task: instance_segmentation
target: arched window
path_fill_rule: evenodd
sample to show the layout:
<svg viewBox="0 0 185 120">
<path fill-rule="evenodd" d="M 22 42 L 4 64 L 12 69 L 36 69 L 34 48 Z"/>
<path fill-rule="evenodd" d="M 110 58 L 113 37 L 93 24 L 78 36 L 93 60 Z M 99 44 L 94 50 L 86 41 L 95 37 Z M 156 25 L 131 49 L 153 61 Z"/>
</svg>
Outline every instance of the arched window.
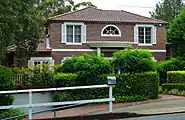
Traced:
<svg viewBox="0 0 185 120">
<path fill-rule="evenodd" d="M 113 25 L 108 25 L 106 26 L 102 29 L 101 36 L 121 36 L 121 32 L 119 28 L 117 26 Z"/>
</svg>

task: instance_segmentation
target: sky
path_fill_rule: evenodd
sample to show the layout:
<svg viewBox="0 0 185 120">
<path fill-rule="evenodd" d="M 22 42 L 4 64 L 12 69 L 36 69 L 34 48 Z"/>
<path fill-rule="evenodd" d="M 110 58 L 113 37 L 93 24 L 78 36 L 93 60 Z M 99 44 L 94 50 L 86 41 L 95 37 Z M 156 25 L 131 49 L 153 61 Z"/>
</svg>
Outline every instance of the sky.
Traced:
<svg viewBox="0 0 185 120">
<path fill-rule="evenodd" d="M 90 1 L 91 2 L 95 5 L 100 9 L 107 10 L 123 10 L 134 13 L 145 16 L 150 17 L 149 11 L 153 11 L 154 8 L 155 10 L 155 5 L 160 1 L 162 0 L 74 0 L 76 3 L 85 1 L 86 2 Z"/>
</svg>

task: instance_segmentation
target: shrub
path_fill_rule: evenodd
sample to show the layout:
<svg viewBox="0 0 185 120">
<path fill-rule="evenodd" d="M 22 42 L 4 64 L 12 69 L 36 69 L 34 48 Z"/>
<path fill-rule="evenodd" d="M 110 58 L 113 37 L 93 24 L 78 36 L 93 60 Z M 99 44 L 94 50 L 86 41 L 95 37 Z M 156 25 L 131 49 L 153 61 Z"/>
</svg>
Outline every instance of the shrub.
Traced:
<svg viewBox="0 0 185 120">
<path fill-rule="evenodd" d="M 184 62 L 179 59 L 175 58 L 172 58 L 172 59 L 162 62 L 159 63 L 157 69 L 158 73 L 159 71 L 160 82 L 161 86 L 163 83 L 167 83 L 167 71 L 181 70 L 184 69 L 183 65 L 184 67 Z"/>
<path fill-rule="evenodd" d="M 116 75 L 117 81 L 116 85 L 113 90 L 114 96 L 121 96 L 122 99 L 122 96 L 144 96 L 146 100 L 147 99 L 151 99 L 159 97 L 158 96 L 158 77 L 157 73 L 153 72 L 146 72 L 146 73 L 128 74 L 124 74 Z M 102 77 L 101 75 L 101 79 L 107 79 L 107 75 L 103 75 Z"/>
<path fill-rule="evenodd" d="M 134 102 L 147 100 L 147 98 L 143 96 L 137 95 L 133 95 L 135 96 L 115 96 L 116 101 L 117 103 L 124 102 Z"/>
<path fill-rule="evenodd" d="M 77 79 L 78 75 L 70 73 L 66 74 L 67 73 L 59 73 L 57 74 L 56 74 L 54 78 L 55 80 L 55 86 L 58 87 L 68 87 L 80 85 L 79 84 Z"/>
<path fill-rule="evenodd" d="M 74 90 L 70 90 L 63 92 L 56 92 L 53 97 L 54 101 L 64 101 L 69 100 L 67 101 L 73 100 L 90 99 L 95 99 L 99 98 L 108 97 L 108 89 L 104 88 L 100 89 L 88 89 Z M 76 86 L 89 85 L 93 84 L 83 79 L 79 78 L 77 74 L 68 73 L 57 73 L 59 74 L 55 75 L 55 82 L 57 87 L 67 87 Z M 103 82 L 99 81 L 99 82 L 95 80 L 94 84 L 102 84 L 107 82 Z"/>
<path fill-rule="evenodd" d="M 81 79 L 86 80 L 90 80 L 92 81 L 88 83 L 92 83 L 95 79 L 96 80 L 98 75 L 104 74 L 108 74 L 112 72 L 112 68 L 109 61 L 104 59 L 104 58 L 93 55 L 84 54 L 81 56 L 75 56 L 70 59 L 65 60 L 63 64 L 62 71 L 64 73 L 77 73 Z"/>
<path fill-rule="evenodd" d="M 170 83 L 180 83 L 185 84 L 185 71 L 168 71 L 167 74 L 167 82 Z"/>
<path fill-rule="evenodd" d="M 22 80 L 22 84 L 23 86 L 28 85 L 33 85 L 47 87 L 53 87 L 55 84 L 54 77 L 54 73 L 52 72 L 48 72 L 42 71 L 44 72 L 37 73 L 33 74 L 35 73 L 30 73 L 24 74 Z"/>
<path fill-rule="evenodd" d="M 13 76 L 11 69 L 10 69 L 6 67 L 0 67 L 0 91 L 12 90 L 14 89 L 14 85 Z M 12 104 L 14 99 L 13 98 L 12 96 L 8 95 L 0 95 L 0 105 L 10 105 Z"/>
<path fill-rule="evenodd" d="M 120 70 L 122 74 L 123 73 L 137 73 L 149 71 L 153 71 L 155 68 L 155 63 L 152 58 L 152 54 L 147 50 L 138 49 L 132 50 L 133 49 L 128 49 L 126 50 L 122 50 L 118 51 L 115 53 L 114 54 L 112 63 L 115 70 L 116 71 Z"/>
<path fill-rule="evenodd" d="M 62 73 L 62 64 L 57 64 L 59 65 L 55 65 L 54 68 L 54 72 L 57 73 Z"/>
<path fill-rule="evenodd" d="M 8 109 L 10 110 L 6 110 L 0 113 L 0 119 L 10 118 L 15 116 L 19 116 L 24 114 L 26 113 L 18 109 Z M 26 117 L 21 117 L 19 118 L 13 120 L 22 120 Z"/>
<path fill-rule="evenodd" d="M 162 85 L 162 90 L 165 91 L 169 91 L 173 89 L 177 89 L 181 91 L 185 90 L 185 84 L 173 83 L 167 83 Z"/>
</svg>

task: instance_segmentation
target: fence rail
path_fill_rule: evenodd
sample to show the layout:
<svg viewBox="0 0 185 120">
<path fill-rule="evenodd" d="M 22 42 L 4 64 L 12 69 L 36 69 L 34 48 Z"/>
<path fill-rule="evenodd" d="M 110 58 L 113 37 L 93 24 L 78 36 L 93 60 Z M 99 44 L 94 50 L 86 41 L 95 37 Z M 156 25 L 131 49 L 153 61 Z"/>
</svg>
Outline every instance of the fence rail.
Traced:
<svg viewBox="0 0 185 120">
<path fill-rule="evenodd" d="M 8 94 L 25 93 L 29 93 L 29 104 L 21 105 L 14 105 L 4 106 L 0 106 L 0 109 L 4 109 L 19 108 L 29 108 L 29 119 L 31 120 L 32 118 L 32 108 L 34 107 L 51 106 L 63 105 L 80 104 L 92 103 L 103 102 L 109 102 L 109 112 L 112 112 L 112 102 L 115 101 L 115 98 L 112 98 L 112 87 L 114 86 L 110 85 L 104 84 L 106 85 L 98 85 L 84 86 L 68 87 L 55 88 L 39 89 L 35 89 L 19 90 L 4 91 L 0 91 L 0 94 Z M 99 99 L 83 100 L 73 101 L 57 102 L 46 103 L 32 104 L 32 93 L 35 92 L 39 92 L 56 91 L 72 90 L 77 89 L 87 89 L 104 88 L 108 88 L 109 86 L 109 98 Z"/>
</svg>

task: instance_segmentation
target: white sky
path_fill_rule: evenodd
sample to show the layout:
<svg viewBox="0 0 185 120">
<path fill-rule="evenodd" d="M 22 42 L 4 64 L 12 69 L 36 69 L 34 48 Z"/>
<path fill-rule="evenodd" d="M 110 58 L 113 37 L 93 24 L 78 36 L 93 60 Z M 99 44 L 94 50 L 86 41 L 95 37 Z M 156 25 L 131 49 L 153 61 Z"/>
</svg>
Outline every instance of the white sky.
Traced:
<svg viewBox="0 0 185 120">
<path fill-rule="evenodd" d="M 76 2 L 89 1 L 93 3 L 95 5 L 100 9 L 109 10 L 123 10 L 134 13 L 149 17 L 150 17 L 149 11 L 152 11 L 155 7 L 156 4 L 160 1 L 162 0 L 73 0 Z M 141 6 L 142 8 L 138 8 Z M 146 8 L 143 8 L 144 6 Z M 135 6 L 140 6 L 138 7 Z M 128 7 L 129 6 L 131 7 Z"/>
</svg>

